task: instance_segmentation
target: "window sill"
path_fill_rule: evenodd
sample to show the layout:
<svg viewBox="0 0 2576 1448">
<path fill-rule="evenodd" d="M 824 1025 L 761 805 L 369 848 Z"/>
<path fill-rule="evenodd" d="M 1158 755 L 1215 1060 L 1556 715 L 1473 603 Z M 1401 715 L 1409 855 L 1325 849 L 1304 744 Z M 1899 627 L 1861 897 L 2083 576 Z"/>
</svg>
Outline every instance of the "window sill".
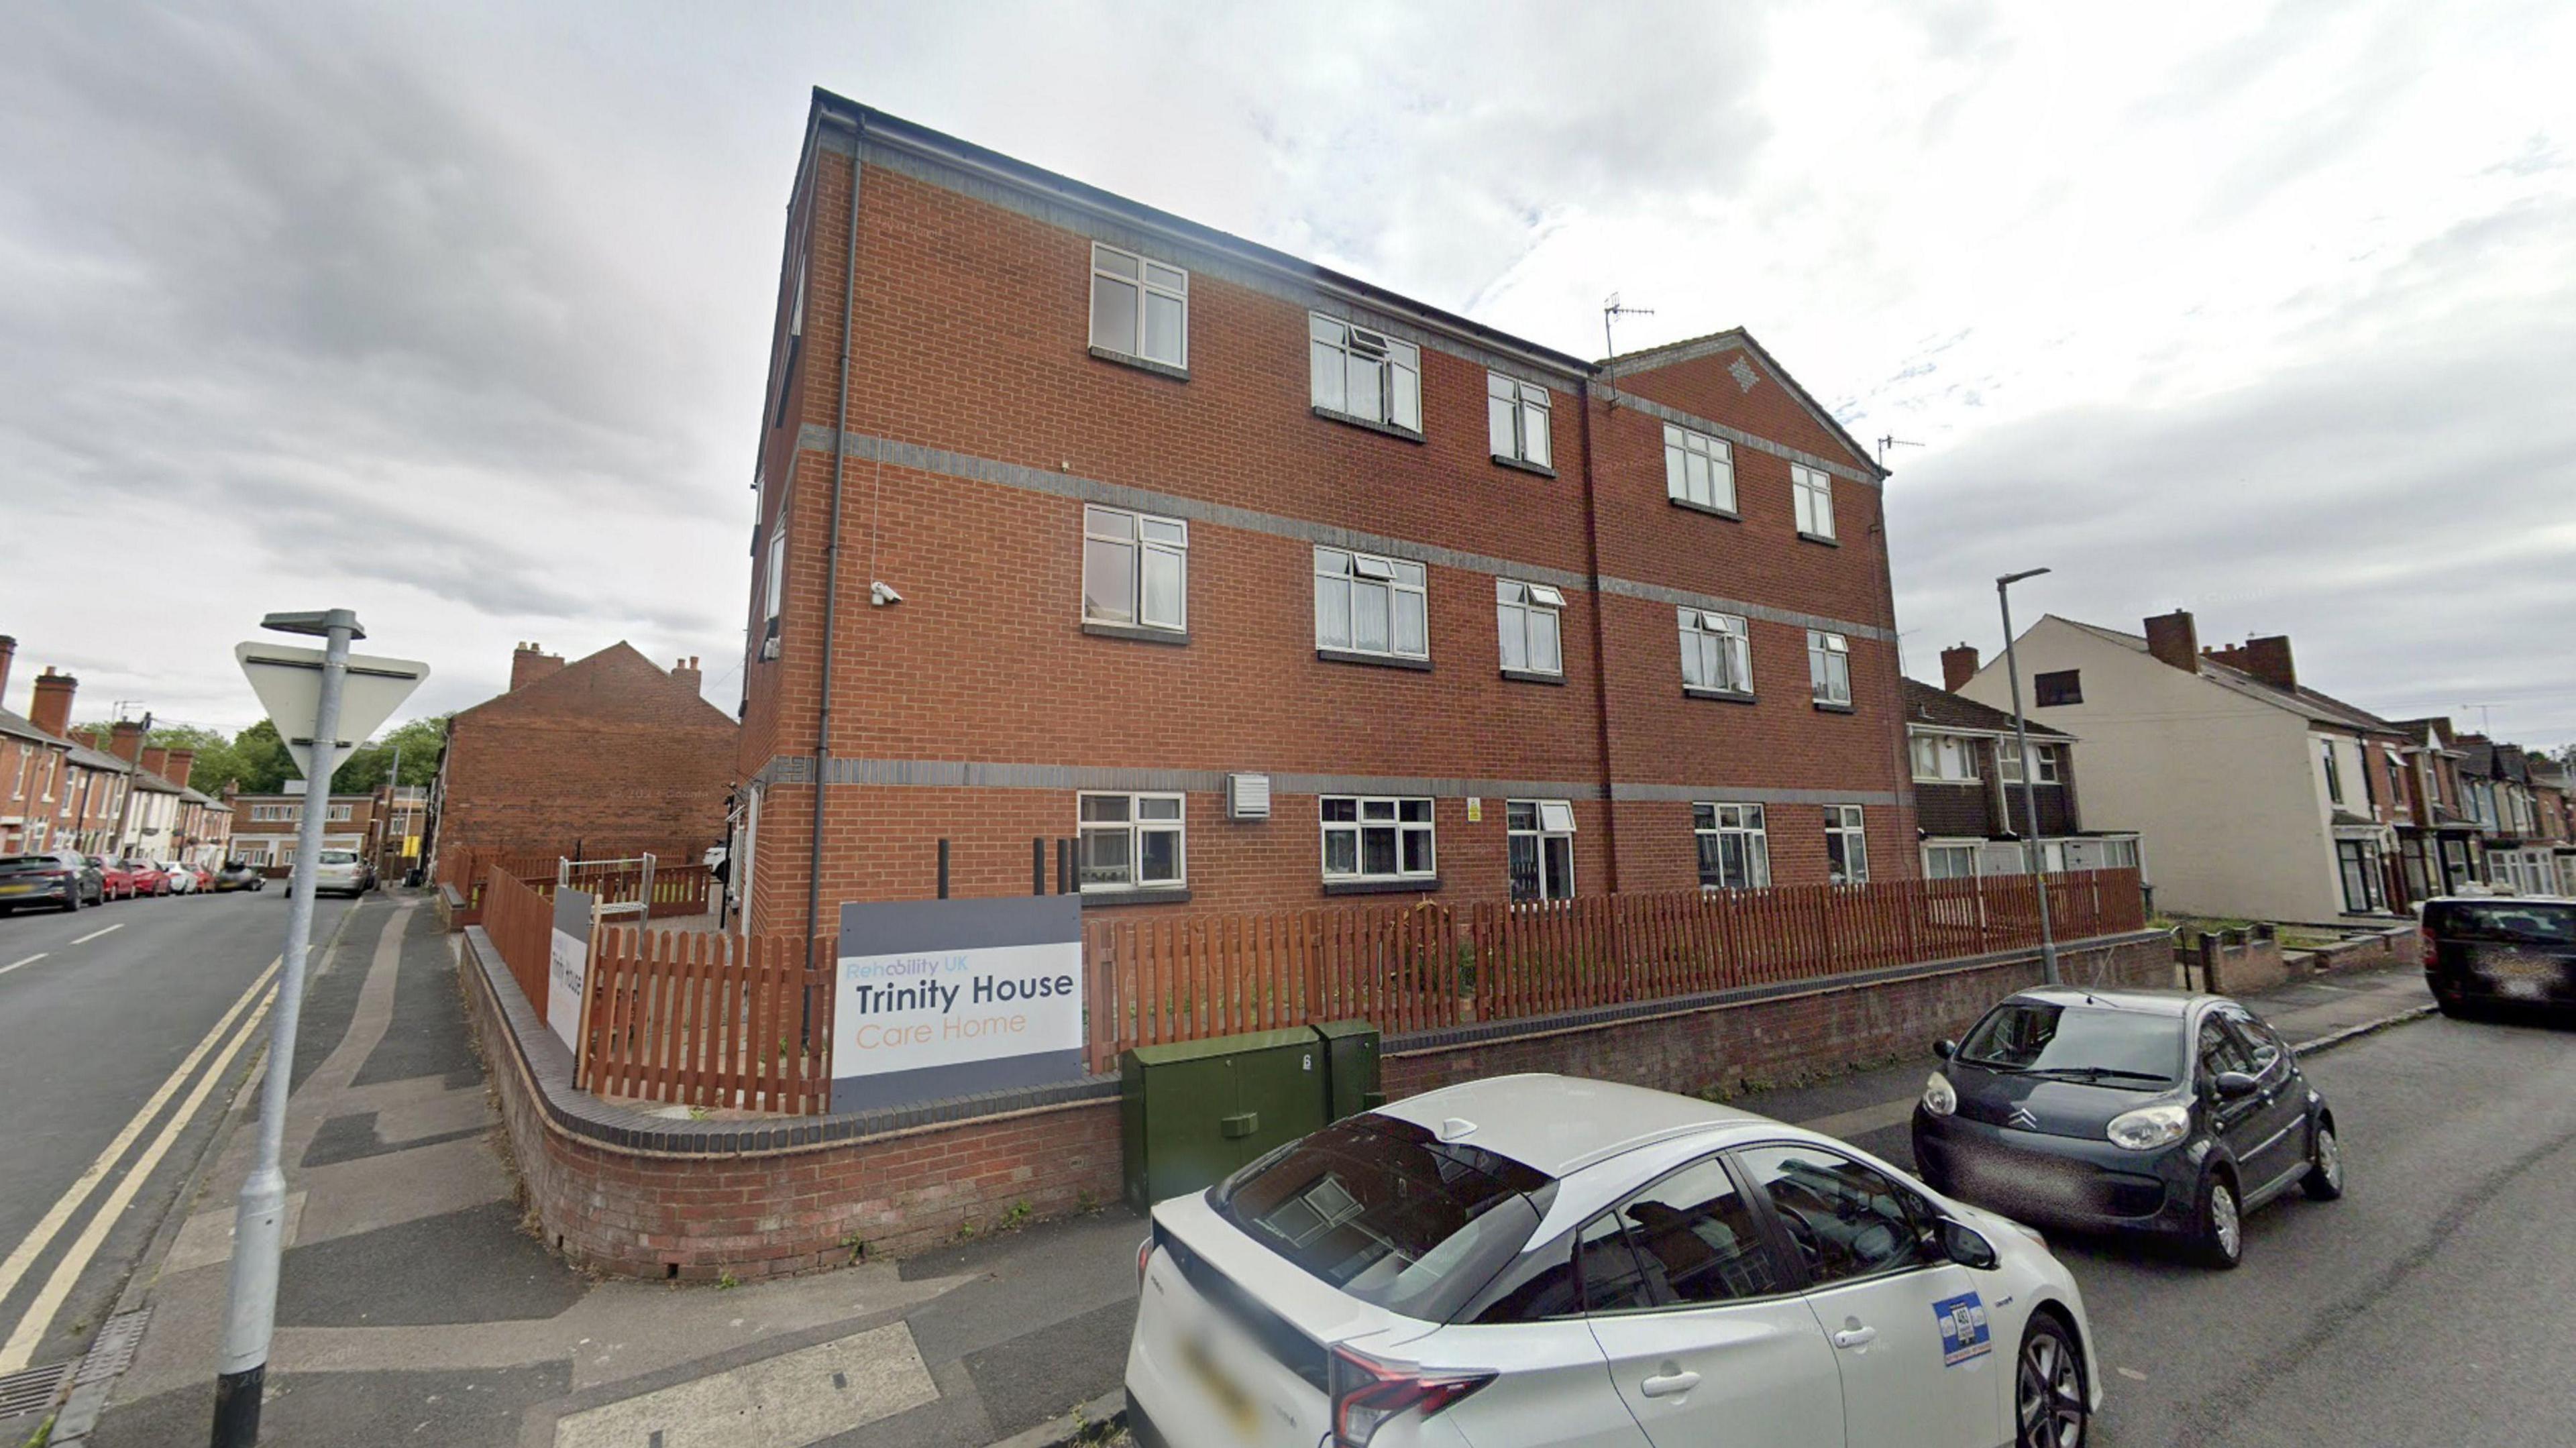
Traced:
<svg viewBox="0 0 2576 1448">
<path fill-rule="evenodd" d="M 1108 890 L 1086 890 L 1078 894 L 1082 909 L 1128 906 L 1189 903 L 1192 892 L 1185 886 Z"/>
<path fill-rule="evenodd" d="M 1849 703 L 1839 703 L 1817 700 L 1813 702 L 1813 707 L 1816 711 L 1849 715 L 1856 714 L 1856 707 Z"/>
<path fill-rule="evenodd" d="M 1563 687 L 1566 681 L 1562 674 L 1504 668 L 1499 671 L 1503 680 Z"/>
<path fill-rule="evenodd" d="M 1324 880 L 1321 890 L 1327 897 L 1399 894 L 1427 894 L 1439 892 L 1442 881 L 1436 876 L 1409 879 L 1361 880 Z"/>
<path fill-rule="evenodd" d="M 1122 625 L 1085 620 L 1080 627 L 1084 634 L 1095 636 L 1174 646 L 1187 646 L 1192 640 L 1187 632 L 1144 626 Z"/>
<path fill-rule="evenodd" d="M 1319 647 L 1314 651 L 1319 661 L 1379 667 L 1429 673 L 1433 669 L 1430 659 Z"/>
<path fill-rule="evenodd" d="M 1684 697 L 1691 699 L 1750 704 L 1756 703 L 1756 695 L 1747 691 L 1706 688 L 1686 685 L 1682 688 Z"/>
<path fill-rule="evenodd" d="M 1801 530 L 1796 533 L 1797 538 L 1801 541 L 1837 548 L 1841 546 L 1837 538 Z"/>
<path fill-rule="evenodd" d="M 1360 429 L 1379 433 L 1417 444 L 1423 444 L 1426 440 L 1423 433 L 1397 425 L 1377 421 L 1319 406 L 1314 406 L 1310 408 L 1314 416 Z"/>
<path fill-rule="evenodd" d="M 1741 522 L 1741 514 L 1735 510 L 1695 502 L 1681 498 L 1673 498 L 1668 493 L 1668 502 L 1672 507 L 1730 521 Z"/>
<path fill-rule="evenodd" d="M 1500 454 L 1493 454 L 1490 459 L 1495 465 L 1553 479 L 1559 475 L 1551 466 Z"/>
<path fill-rule="evenodd" d="M 1092 358 L 1131 368 L 1176 381 L 1187 382 L 1191 377 L 1186 367 L 1178 367 L 1139 356 L 1096 346 L 1088 347 L 1088 353 Z"/>
</svg>

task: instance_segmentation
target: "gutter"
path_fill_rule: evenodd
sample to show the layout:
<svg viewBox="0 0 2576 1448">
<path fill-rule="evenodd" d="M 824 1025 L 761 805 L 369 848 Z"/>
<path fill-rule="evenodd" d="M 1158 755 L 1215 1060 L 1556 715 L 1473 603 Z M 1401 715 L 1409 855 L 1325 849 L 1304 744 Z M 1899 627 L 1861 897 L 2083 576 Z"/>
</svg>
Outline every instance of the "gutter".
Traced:
<svg viewBox="0 0 2576 1448">
<path fill-rule="evenodd" d="M 1605 611 L 1607 597 L 1602 590 L 1598 549 L 1593 440 L 1596 423 L 1592 408 L 1592 390 L 1589 378 L 1579 378 L 1576 383 L 1583 426 L 1581 465 L 1587 569 L 1591 603 L 1590 607 L 1596 696 L 1594 711 L 1603 791 L 1604 837 L 1612 845 L 1606 858 L 1609 892 L 1618 891 L 1618 866 L 1615 819 L 1616 807 L 1606 673 Z"/>
<path fill-rule="evenodd" d="M 812 795 L 808 898 L 804 931 L 808 971 L 814 969 L 813 942 L 819 928 L 820 888 L 827 796 L 826 781 L 829 760 L 840 576 L 839 557 L 844 508 L 850 339 L 856 284 L 857 233 L 865 117 L 846 117 L 854 138 L 851 152 L 841 320 L 837 344 L 835 417 L 828 531 L 823 552 L 826 569 L 821 671 L 815 744 L 812 759 Z"/>
</svg>

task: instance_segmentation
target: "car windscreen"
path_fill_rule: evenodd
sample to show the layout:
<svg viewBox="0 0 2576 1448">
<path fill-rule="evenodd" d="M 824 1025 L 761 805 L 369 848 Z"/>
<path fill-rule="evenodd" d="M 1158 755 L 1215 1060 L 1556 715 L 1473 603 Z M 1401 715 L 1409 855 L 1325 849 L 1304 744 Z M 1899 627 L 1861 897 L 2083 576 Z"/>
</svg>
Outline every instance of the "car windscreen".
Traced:
<svg viewBox="0 0 2576 1448">
<path fill-rule="evenodd" d="M 1312 1275 L 1361 1300 L 1420 1321 L 1444 1322 L 1524 1246 L 1541 1215 L 1529 1197 L 1552 1184 L 1552 1178 L 1523 1164 L 1465 1144 L 1440 1141 L 1423 1126 L 1368 1113 L 1336 1124 L 1255 1162 L 1210 1192 L 1217 1210 L 1247 1235 Z"/>
<path fill-rule="evenodd" d="M 354 852 L 343 850 L 325 850 L 317 856 L 318 863 L 329 865 L 343 865 L 355 863 L 358 857 Z"/>
<path fill-rule="evenodd" d="M 2533 901 L 2498 901 L 2484 902 L 2442 902 L 2430 927 L 2438 939 L 2565 948 L 2576 947 L 2576 904 Z"/>
<path fill-rule="evenodd" d="M 65 868 L 60 860 L 51 855 L 18 855 L 0 858 L 0 873 L 23 873 L 41 871 L 50 871 Z"/>
<path fill-rule="evenodd" d="M 2100 1075 L 2110 1084 L 2172 1083 L 2184 1065 L 2180 1018 L 2165 1013 L 2067 1005 L 2036 1001 L 2007 1001 L 1984 1017 L 1957 1049 L 1954 1058 L 1966 1064 L 2001 1071 Z"/>
</svg>

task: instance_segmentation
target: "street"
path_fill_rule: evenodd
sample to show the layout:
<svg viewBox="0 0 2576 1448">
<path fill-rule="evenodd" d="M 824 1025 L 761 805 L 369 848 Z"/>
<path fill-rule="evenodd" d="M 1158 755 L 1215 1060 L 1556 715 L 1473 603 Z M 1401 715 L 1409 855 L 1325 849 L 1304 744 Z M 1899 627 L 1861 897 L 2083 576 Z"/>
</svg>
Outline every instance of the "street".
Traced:
<svg viewBox="0 0 2576 1448">
<path fill-rule="evenodd" d="M 286 910 L 285 890 L 275 886 L 261 893 L 134 900 L 68 914 L 27 912 L 0 919 L 0 1094 L 9 1111 L 7 1168 L 0 1176 L 0 1375 L 74 1359 L 86 1345 L 261 1049 Z M 326 900 L 316 908 L 315 943 L 329 941 L 348 905 Z"/>
</svg>

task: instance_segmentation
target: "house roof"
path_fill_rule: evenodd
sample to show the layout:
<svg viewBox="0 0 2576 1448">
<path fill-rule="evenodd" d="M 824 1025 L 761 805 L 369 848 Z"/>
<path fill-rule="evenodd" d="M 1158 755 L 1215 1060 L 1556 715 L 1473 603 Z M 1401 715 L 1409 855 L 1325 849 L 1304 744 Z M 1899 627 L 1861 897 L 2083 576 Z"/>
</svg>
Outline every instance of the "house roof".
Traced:
<svg viewBox="0 0 2576 1448">
<path fill-rule="evenodd" d="M 2462 773 L 2494 778 L 2497 772 L 2497 751 L 2491 740 L 2477 736 L 2464 736 L 2459 743 Z"/>
<path fill-rule="evenodd" d="M 5 709 L 0 709 L 0 734 L 54 747 L 66 747 L 67 743 L 36 726 L 30 719 Z"/>
<path fill-rule="evenodd" d="M 739 722 L 646 658 L 630 644 L 621 640 L 588 656 L 572 661 L 542 678 L 457 712 L 450 720 L 451 738 L 456 720 L 476 716 L 518 713 L 556 718 L 576 714 L 606 718 L 611 716 L 600 706 L 621 703 L 620 696 L 604 692 L 596 686 L 606 677 L 620 673 L 660 683 L 676 696 L 684 694 L 704 712 L 703 724 L 737 728 Z"/>
<path fill-rule="evenodd" d="M 2374 829 L 2378 827 L 2378 821 L 2339 808 L 2333 811 L 2331 818 L 2332 825 L 2337 828 Z"/>
<path fill-rule="evenodd" d="M 183 795 L 187 792 L 184 786 L 172 782 L 156 774 L 138 768 L 134 770 L 134 788 L 148 793 L 174 795 Z"/>
<path fill-rule="evenodd" d="M 1729 350 L 1748 351 L 1787 389 L 1804 410 L 1850 452 L 1854 460 L 1880 478 L 1890 475 L 1887 469 L 1860 443 L 1745 329 L 1738 327 L 1615 356 L 1595 365 L 1605 380 L 1653 370 Z"/>
<path fill-rule="evenodd" d="M 1902 680 L 1906 722 L 1910 726 L 2010 735 L 2015 729 L 2013 715 L 1907 677 Z M 2070 739 L 2074 737 L 2039 723 L 2024 721 L 2028 732 L 2035 737 Z"/>
<path fill-rule="evenodd" d="M 2198 676 L 2229 690 L 2319 723 L 2366 732 L 2402 735 L 2408 733 L 2394 723 L 2303 685 L 2291 691 L 2278 688 L 2205 654 L 2198 659 Z M 2147 639 L 2141 636 L 2052 614 L 2046 617 L 2141 653 L 2150 652 Z"/>
</svg>

